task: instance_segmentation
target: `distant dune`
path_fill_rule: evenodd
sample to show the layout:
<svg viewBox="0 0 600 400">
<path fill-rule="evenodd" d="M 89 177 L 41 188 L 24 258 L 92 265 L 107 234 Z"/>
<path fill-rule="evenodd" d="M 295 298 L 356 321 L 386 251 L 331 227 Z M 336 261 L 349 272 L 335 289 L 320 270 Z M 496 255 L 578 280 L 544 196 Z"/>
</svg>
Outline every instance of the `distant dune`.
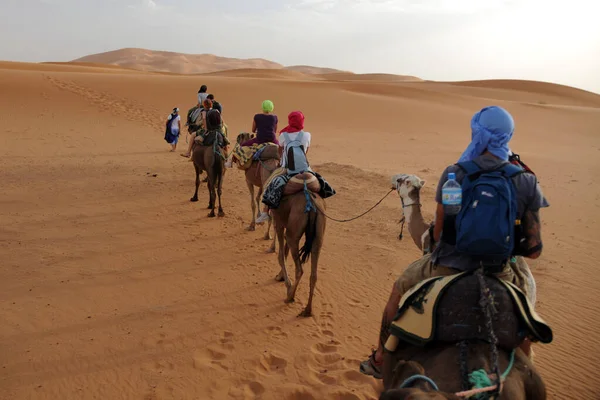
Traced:
<svg viewBox="0 0 600 400">
<path fill-rule="evenodd" d="M 340 72 L 335 73 L 330 73 L 320 74 L 320 77 L 325 79 L 339 81 L 381 81 L 404 82 L 414 82 L 423 81 L 422 79 L 417 77 L 411 76 L 388 74 L 377 73 L 359 74 Z"/>
<path fill-rule="evenodd" d="M 144 71 L 170 72 L 181 74 L 198 74 L 224 70 L 249 68 L 270 69 L 280 69 L 284 67 L 280 64 L 259 58 L 253 59 L 242 59 L 222 57 L 210 54 L 188 54 L 132 48 L 118 50 L 86 56 L 72 61 L 79 62 L 116 65 L 128 68 Z"/>
<path fill-rule="evenodd" d="M 203 74 L 207 76 L 221 76 L 245 78 L 254 78 L 277 79 L 311 80 L 318 79 L 322 79 L 317 75 L 311 75 L 287 69 L 268 69 L 247 68 L 243 69 L 236 69 L 219 71 Z"/>
<path fill-rule="evenodd" d="M 72 64 L 103 65 L 110 65 L 142 71 L 163 72 L 182 74 L 201 74 L 232 70 L 237 70 L 242 74 L 254 69 L 261 70 L 285 70 L 309 75 L 332 74 L 342 73 L 352 75 L 352 72 L 328 68 L 305 65 L 298 65 L 286 67 L 278 63 L 259 58 L 245 59 L 222 57 L 210 54 L 189 54 L 133 48 L 123 49 L 90 55 L 73 60 Z M 250 75 L 256 75 L 253 71 Z"/>
<path fill-rule="evenodd" d="M 294 66 L 289 66 L 284 68 L 288 70 L 299 72 L 310 75 L 316 75 L 341 73 L 352 74 L 352 72 L 348 71 L 343 71 L 331 68 L 327 68 L 319 67 L 304 65 L 298 65 Z"/>
</svg>

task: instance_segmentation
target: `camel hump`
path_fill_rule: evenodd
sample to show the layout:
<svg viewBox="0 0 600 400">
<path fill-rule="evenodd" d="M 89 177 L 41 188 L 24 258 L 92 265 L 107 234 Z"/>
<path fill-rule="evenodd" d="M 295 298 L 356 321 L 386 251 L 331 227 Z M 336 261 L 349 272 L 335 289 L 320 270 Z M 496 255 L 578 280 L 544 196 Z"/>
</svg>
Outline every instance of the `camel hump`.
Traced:
<svg viewBox="0 0 600 400">
<path fill-rule="evenodd" d="M 436 323 L 435 336 L 438 341 L 455 343 L 465 340 L 475 340 L 490 341 L 489 334 L 486 328 L 486 320 L 484 312 L 480 305 L 480 285 L 476 275 L 469 274 L 451 284 L 440 297 L 436 314 Z M 508 291 L 496 277 L 484 276 L 485 282 L 493 297 L 493 302 L 496 312 L 493 317 L 492 327 L 498 339 L 498 346 L 507 349 L 513 349 L 519 346 L 525 336 L 526 331 L 520 322 L 519 313 Z"/>
</svg>

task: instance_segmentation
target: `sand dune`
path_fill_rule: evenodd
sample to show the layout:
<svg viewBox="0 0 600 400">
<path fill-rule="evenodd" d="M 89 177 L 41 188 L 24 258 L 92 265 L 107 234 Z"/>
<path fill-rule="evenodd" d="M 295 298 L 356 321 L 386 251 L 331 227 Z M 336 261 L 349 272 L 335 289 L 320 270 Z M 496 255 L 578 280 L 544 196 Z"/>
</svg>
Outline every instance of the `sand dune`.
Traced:
<svg viewBox="0 0 600 400">
<path fill-rule="evenodd" d="M 369 81 L 392 82 L 401 82 L 422 81 L 422 79 L 412 76 L 397 75 L 391 74 L 371 73 L 365 74 L 343 73 L 326 73 L 318 75 L 321 77 L 329 80 L 340 81 Z"/>
<path fill-rule="evenodd" d="M 172 72 L 182 74 L 196 74 L 228 69 L 253 68 L 267 69 L 272 68 L 278 69 L 284 66 L 264 59 L 241 59 L 221 57 L 210 54 L 197 54 L 197 55 L 132 48 L 127 48 L 114 51 L 91 55 L 74 60 L 74 62 L 87 62 L 105 64 L 112 64 L 145 71 L 153 71 Z"/>
<path fill-rule="evenodd" d="M 246 69 L 238 69 L 226 70 L 208 73 L 202 75 L 207 76 L 236 77 L 241 78 L 252 78 L 275 79 L 309 80 L 321 80 L 318 76 L 309 75 L 301 72 L 284 69 L 266 69 L 248 68 Z"/>
<path fill-rule="evenodd" d="M 547 84 L 510 81 L 473 83 L 393 82 L 386 80 L 307 80 L 302 72 L 288 71 L 278 79 L 232 79 L 230 73 L 200 76 L 177 76 L 75 65 L 0 63 L 0 115 L 4 123 L 0 152 L 1 212 L 0 237 L 0 346 L 3 358 L 0 380 L 0 399 L 159 399 L 376 400 L 380 384 L 358 372 L 358 364 L 376 343 L 382 310 L 395 277 L 420 254 L 410 240 L 397 241 L 401 204 L 394 194 L 364 218 L 345 224 L 328 222 L 312 319 L 296 319 L 308 295 L 308 276 L 302 278 L 296 304 L 284 304 L 285 288 L 273 280 L 278 270 L 276 257 L 264 253 L 263 231 L 245 232 L 250 219 L 250 201 L 241 171 L 227 170 L 223 196 L 226 218 L 206 218 L 207 189 L 200 189 L 200 203 L 190 203 L 194 178 L 191 163 L 171 152 L 162 138 L 164 119 L 174 105 L 183 109 L 194 104 L 199 83 L 205 83 L 223 104 L 225 120 L 234 134 L 248 128 L 264 97 L 272 98 L 282 125 L 289 110 L 300 109 L 306 114 L 306 129 L 313 134 L 310 162 L 339 192 L 327 202 L 329 216 L 351 218 L 373 205 L 387 192 L 391 174 L 414 173 L 427 181 L 422 193 L 425 219 L 433 218 L 435 183 L 444 167 L 454 162 L 469 140 L 469 117 L 482 106 L 496 103 L 509 109 L 518 122 L 513 147 L 537 173 L 552 207 L 542 212 L 544 255 L 530 264 L 538 282 L 538 311 L 554 328 L 555 340 L 551 345 L 535 345 L 536 361 L 552 399 L 598 399 L 600 388 L 594 366 L 600 347 L 597 261 L 600 255 L 596 223 L 599 211 L 600 96 Z"/>
<path fill-rule="evenodd" d="M 335 73 L 352 73 L 348 71 L 341 71 L 336 69 L 319 67 L 304 65 L 297 65 L 295 66 L 289 66 L 285 67 L 285 69 L 299 72 L 310 75 L 334 74 Z"/>
<path fill-rule="evenodd" d="M 215 56 L 211 54 L 188 54 L 133 48 L 127 48 L 108 52 L 90 55 L 74 60 L 73 64 L 85 63 L 114 65 L 142 71 L 169 72 L 180 74 L 198 74 L 229 70 L 236 70 L 245 71 L 251 69 L 263 70 L 267 69 L 286 70 L 308 74 L 336 73 L 341 71 L 334 69 L 309 66 L 293 66 L 287 67 L 271 61 L 262 59 L 241 59 Z"/>
</svg>

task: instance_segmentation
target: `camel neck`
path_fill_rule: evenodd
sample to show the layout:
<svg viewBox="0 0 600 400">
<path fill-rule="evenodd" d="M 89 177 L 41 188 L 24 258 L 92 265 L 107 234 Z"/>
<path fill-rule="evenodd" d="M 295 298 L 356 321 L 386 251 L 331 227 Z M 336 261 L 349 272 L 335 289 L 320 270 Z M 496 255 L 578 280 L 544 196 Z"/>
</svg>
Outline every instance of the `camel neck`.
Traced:
<svg viewBox="0 0 600 400">
<path fill-rule="evenodd" d="M 411 196 L 403 201 L 403 212 L 406 219 L 408 230 L 413 240 L 419 249 L 423 247 L 421 238 L 429 226 L 425 222 L 424 218 L 421 212 L 420 194 L 418 191 Z"/>
</svg>

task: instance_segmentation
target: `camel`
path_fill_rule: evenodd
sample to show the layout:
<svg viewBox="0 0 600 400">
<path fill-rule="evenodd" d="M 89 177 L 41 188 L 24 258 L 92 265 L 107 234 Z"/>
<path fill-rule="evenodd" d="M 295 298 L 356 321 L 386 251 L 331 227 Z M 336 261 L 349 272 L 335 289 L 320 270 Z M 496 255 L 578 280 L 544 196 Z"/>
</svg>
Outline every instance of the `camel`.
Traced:
<svg viewBox="0 0 600 400">
<path fill-rule="evenodd" d="M 323 213 L 325 209 L 325 201 L 317 193 L 311 193 L 310 197 L 314 207 L 307 212 L 307 198 L 304 190 L 296 193 L 283 196 L 279 208 L 272 210 L 272 214 L 275 221 L 275 229 L 279 245 L 278 259 L 281 270 L 275 280 L 284 281 L 287 289 L 286 303 L 291 303 L 295 301 L 295 296 L 298 285 L 303 274 L 303 265 L 311 256 L 311 269 L 309 298 L 306 307 L 298 316 L 303 317 L 310 317 L 312 313 L 312 301 L 317 279 L 318 260 L 323 243 L 326 225 L 326 220 Z M 292 285 L 288 275 L 285 263 L 289 252 L 291 252 L 295 267 L 295 280 Z M 300 249 L 300 239 L 305 235 L 305 243 Z"/>
<path fill-rule="evenodd" d="M 218 194 L 218 217 L 225 217 L 221 202 L 222 186 L 225 169 L 224 163 L 224 159 L 221 155 L 222 149 L 217 146 L 218 140 L 215 136 L 213 144 L 201 145 L 196 142 L 192 155 L 196 175 L 195 186 L 195 192 L 190 201 L 194 202 L 198 202 L 198 191 L 200 183 L 200 174 L 205 170 L 208 176 L 209 204 L 207 208 L 211 210 L 207 217 L 211 218 L 215 217 L 216 198 Z M 210 135 L 205 140 L 206 143 L 209 139 Z M 218 135 L 213 132 L 214 136 Z"/>
<path fill-rule="evenodd" d="M 252 221 L 247 229 L 249 231 L 255 231 L 256 227 L 256 217 L 260 215 L 261 201 L 265 183 L 273 172 L 278 166 L 279 162 L 278 158 L 261 161 L 252 161 L 251 165 L 245 172 L 246 183 L 251 197 Z M 275 253 L 275 237 L 270 234 L 272 223 L 272 217 L 268 222 L 267 229 L 264 236 L 264 240 L 273 240 L 271 247 L 267 251 L 267 253 Z M 255 134 L 241 133 L 237 137 L 236 142 L 240 144 L 255 137 Z M 256 197 L 254 196 L 255 186 L 259 188 Z"/>
<path fill-rule="evenodd" d="M 402 356 L 391 353 L 384 354 L 384 367 L 385 371 L 384 380 L 388 381 L 388 386 L 380 396 L 379 400 L 400 400 L 404 399 L 417 400 L 456 400 L 466 398 L 455 394 L 462 390 L 460 372 L 456 364 L 460 357 L 460 351 L 456 344 L 445 344 L 445 345 L 421 351 L 409 361 L 402 360 Z M 498 399 L 523 400 L 546 400 L 546 391 L 545 386 L 539 374 L 531 362 L 521 350 L 516 350 L 514 364 L 511 372 L 502 386 L 502 391 Z M 484 368 L 490 370 L 486 352 L 489 347 L 487 343 L 480 342 L 469 347 L 468 364 Z M 407 388 L 398 388 L 401 384 L 415 375 L 426 376 L 445 391 L 436 391 L 428 381 L 419 379 Z M 501 368 L 506 368 L 509 362 L 509 353 L 500 350 L 498 360 Z"/>
<path fill-rule="evenodd" d="M 474 372 L 486 374 L 499 373 L 504 379 L 498 399 L 525 400 L 546 400 L 545 385 L 530 359 L 516 346 L 522 333 L 522 323 L 517 314 L 517 309 L 504 286 L 494 278 L 485 276 L 481 270 L 474 274 L 461 279 L 448 288 L 438 304 L 435 314 L 437 321 L 435 340 L 420 347 L 401 341 L 393 351 L 385 350 L 382 370 L 384 389 L 380 400 L 411 399 L 456 399 L 468 397 L 464 392 L 473 389 L 474 383 L 469 378 Z M 497 384 L 495 375 L 489 376 L 489 382 L 484 382 L 478 387 L 488 387 Z M 473 326 L 472 330 L 465 330 L 464 325 Z M 511 366 L 511 352 L 515 359 Z M 498 364 L 492 363 L 495 356 Z"/>
<path fill-rule="evenodd" d="M 426 254 L 431 252 L 431 239 L 430 228 L 431 224 L 426 223 L 421 211 L 420 189 L 427 183 L 416 175 L 398 174 L 392 177 L 392 188 L 397 189 L 399 195 L 402 203 L 404 219 L 411 237 L 418 248 Z M 517 277 L 525 280 L 527 287 L 527 294 L 531 303 L 535 306 L 536 300 L 536 283 L 533 275 L 529 273 L 524 276 Z M 516 266 L 511 260 L 512 269 L 518 273 L 524 271 L 529 271 L 525 259 L 521 256 L 516 256 Z"/>
</svg>

